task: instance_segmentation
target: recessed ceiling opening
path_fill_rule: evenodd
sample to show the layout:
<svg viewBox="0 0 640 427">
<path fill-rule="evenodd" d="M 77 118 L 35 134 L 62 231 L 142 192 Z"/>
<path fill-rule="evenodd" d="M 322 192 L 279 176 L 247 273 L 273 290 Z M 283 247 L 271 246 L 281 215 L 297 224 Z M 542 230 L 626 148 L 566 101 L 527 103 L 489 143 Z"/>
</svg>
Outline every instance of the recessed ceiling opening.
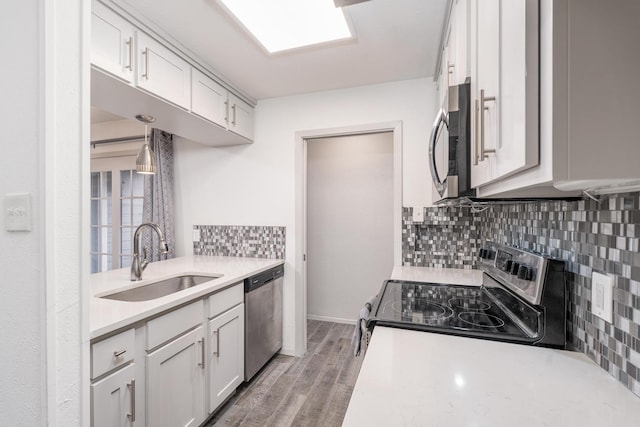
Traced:
<svg viewBox="0 0 640 427">
<path fill-rule="evenodd" d="M 331 42 L 354 38 L 342 8 L 335 7 L 333 0 L 273 0 L 269 1 L 261 0 L 218 0 L 221 5 L 250 33 L 253 38 L 271 54 Z"/>
</svg>

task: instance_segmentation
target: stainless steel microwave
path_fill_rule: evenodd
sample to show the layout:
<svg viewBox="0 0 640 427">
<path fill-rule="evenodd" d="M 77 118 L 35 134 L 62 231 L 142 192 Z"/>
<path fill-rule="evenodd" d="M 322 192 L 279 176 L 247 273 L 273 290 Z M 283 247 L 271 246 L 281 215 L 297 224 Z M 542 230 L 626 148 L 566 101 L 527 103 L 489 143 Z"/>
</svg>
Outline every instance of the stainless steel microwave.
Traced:
<svg viewBox="0 0 640 427">
<path fill-rule="evenodd" d="M 439 111 L 433 125 L 429 142 L 429 162 L 433 184 L 433 203 L 439 203 L 460 197 L 475 197 L 476 193 L 471 187 L 471 167 L 470 158 L 471 154 L 470 125 L 470 84 L 468 80 L 463 84 L 449 87 L 443 106 Z"/>
</svg>

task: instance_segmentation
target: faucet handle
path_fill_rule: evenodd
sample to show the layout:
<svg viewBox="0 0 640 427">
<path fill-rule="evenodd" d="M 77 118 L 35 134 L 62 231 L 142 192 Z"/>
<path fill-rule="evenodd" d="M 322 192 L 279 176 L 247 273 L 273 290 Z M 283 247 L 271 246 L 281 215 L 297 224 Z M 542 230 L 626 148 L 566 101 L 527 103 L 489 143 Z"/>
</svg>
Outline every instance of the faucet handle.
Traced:
<svg viewBox="0 0 640 427">
<path fill-rule="evenodd" d="M 143 254 L 143 260 L 146 261 L 147 261 L 147 248 L 145 247 L 142 248 Z"/>
</svg>

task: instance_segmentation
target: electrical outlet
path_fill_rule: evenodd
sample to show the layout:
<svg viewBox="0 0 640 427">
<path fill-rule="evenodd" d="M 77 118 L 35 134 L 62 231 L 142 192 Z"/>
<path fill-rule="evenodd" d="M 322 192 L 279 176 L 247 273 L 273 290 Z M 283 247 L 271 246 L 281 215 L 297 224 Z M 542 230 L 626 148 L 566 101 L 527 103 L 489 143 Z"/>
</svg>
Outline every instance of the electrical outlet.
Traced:
<svg viewBox="0 0 640 427">
<path fill-rule="evenodd" d="M 194 228 L 192 234 L 192 241 L 195 242 L 200 242 L 201 237 L 199 228 Z"/>
<path fill-rule="evenodd" d="M 613 293 L 614 277 L 596 272 L 592 272 L 592 293 L 591 291 L 592 313 L 610 323 L 613 323 L 612 313 L 613 309 Z"/>
<path fill-rule="evenodd" d="M 417 207 L 413 207 L 413 222 L 424 222 L 424 207 L 420 206 L 415 206 Z"/>
</svg>

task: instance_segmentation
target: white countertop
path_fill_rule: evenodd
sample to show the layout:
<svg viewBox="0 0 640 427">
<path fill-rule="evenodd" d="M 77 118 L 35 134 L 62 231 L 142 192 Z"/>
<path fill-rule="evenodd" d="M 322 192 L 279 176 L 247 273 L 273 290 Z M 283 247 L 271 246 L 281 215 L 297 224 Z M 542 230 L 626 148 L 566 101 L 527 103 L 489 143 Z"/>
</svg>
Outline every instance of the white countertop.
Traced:
<svg viewBox="0 0 640 427">
<path fill-rule="evenodd" d="M 142 275 L 143 280 L 138 282 L 130 282 L 130 269 L 126 268 L 90 275 L 90 283 L 92 295 L 90 299 L 90 338 L 92 339 L 142 320 L 197 298 L 223 289 L 248 277 L 284 263 L 284 260 L 257 258 L 206 256 L 186 256 L 163 261 L 150 263 Z M 209 282 L 153 300 L 136 302 L 128 302 L 99 298 L 100 296 L 185 274 L 211 275 L 222 275 L 222 277 L 213 279 Z"/>
<path fill-rule="evenodd" d="M 434 283 L 440 283 L 464 285 L 476 285 L 478 286 L 482 284 L 482 270 L 445 268 L 421 267 L 394 266 L 390 279 L 399 280 Z"/>
<path fill-rule="evenodd" d="M 581 353 L 565 351 L 455 336 L 382 327 L 375 327 L 342 427 L 378 426 L 517 427 L 543 426 L 575 427 L 632 426 L 640 425 L 640 399 L 616 380 Z"/>
</svg>

